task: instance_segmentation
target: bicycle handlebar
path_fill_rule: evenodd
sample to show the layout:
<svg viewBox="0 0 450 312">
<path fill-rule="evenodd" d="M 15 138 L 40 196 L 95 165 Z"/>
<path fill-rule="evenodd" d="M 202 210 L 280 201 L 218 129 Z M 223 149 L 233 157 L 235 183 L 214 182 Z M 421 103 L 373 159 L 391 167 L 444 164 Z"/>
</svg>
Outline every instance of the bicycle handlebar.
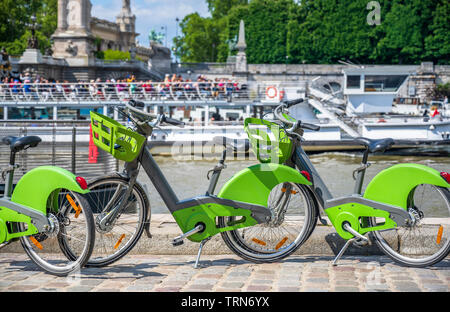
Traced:
<svg viewBox="0 0 450 312">
<path fill-rule="evenodd" d="M 166 117 L 164 114 L 158 115 L 151 114 L 137 108 L 144 108 L 145 106 L 146 105 L 142 102 L 133 100 L 130 100 L 126 106 L 129 111 L 130 111 L 139 118 L 140 117 L 145 117 L 140 121 L 147 122 L 150 120 L 157 119 L 156 123 L 152 126 L 155 126 L 160 123 L 166 123 L 174 126 L 178 126 L 182 127 L 186 124 L 184 122 L 174 119 Z"/>
<path fill-rule="evenodd" d="M 313 124 L 306 123 L 302 123 L 301 126 L 301 128 L 314 131 L 320 131 L 321 129 L 321 127 Z"/>
<path fill-rule="evenodd" d="M 144 108 L 145 106 L 145 104 L 143 102 L 134 100 L 130 100 L 128 103 L 128 105 L 132 106 L 133 107 Z"/>
<path fill-rule="evenodd" d="M 304 100 L 303 98 L 300 98 L 295 100 L 289 101 L 284 101 L 284 105 L 285 104 L 287 108 L 289 108 L 296 105 L 301 103 L 305 101 Z"/>
<path fill-rule="evenodd" d="M 303 123 L 300 121 L 294 121 L 286 119 L 279 111 L 280 111 L 284 108 L 288 108 L 298 104 L 304 102 L 304 99 L 299 99 L 291 101 L 286 101 L 284 102 L 274 110 L 274 114 L 277 119 L 290 126 L 292 127 L 287 131 L 289 132 L 293 132 L 299 128 L 314 131 L 320 131 L 321 127 L 316 125 L 307 123 Z"/>
<path fill-rule="evenodd" d="M 179 126 L 181 127 L 185 125 L 185 123 L 181 121 L 167 117 L 164 114 L 160 122 L 162 122 L 175 126 Z"/>
</svg>

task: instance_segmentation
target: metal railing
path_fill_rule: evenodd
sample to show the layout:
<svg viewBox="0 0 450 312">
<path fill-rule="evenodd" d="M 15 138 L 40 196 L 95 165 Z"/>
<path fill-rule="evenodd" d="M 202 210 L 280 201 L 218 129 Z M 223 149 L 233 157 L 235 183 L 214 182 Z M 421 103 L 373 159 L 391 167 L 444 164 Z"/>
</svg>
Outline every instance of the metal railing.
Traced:
<svg viewBox="0 0 450 312">
<path fill-rule="evenodd" d="M 25 174 L 36 167 L 49 165 L 63 168 L 86 178 L 91 178 L 111 173 L 119 169 L 119 162 L 109 154 L 99 149 L 94 161 L 89 160 L 90 147 L 89 144 L 89 122 L 83 123 L 73 123 L 70 127 L 66 121 L 65 125 L 54 122 L 53 126 L 39 127 L 30 126 L 24 123 L 20 126 L 17 126 L 12 123 L 6 127 L 0 128 L 0 139 L 7 136 L 15 136 L 20 137 L 24 136 L 37 135 L 43 140 L 38 146 L 21 152 L 16 155 L 16 163 L 21 167 L 15 172 L 14 181 L 15 183 Z M 10 147 L 0 143 L 0 169 L 4 168 L 9 164 Z M 4 182 L 0 179 L 0 185 Z"/>
<path fill-rule="evenodd" d="M 150 81 L 146 82 L 122 82 L 108 81 L 99 83 L 0 83 L 0 103 L 4 104 L 13 103 L 50 103 L 73 102 L 102 102 L 121 101 L 129 99 L 140 99 L 146 101 L 222 101 L 248 100 L 250 95 L 248 91 L 247 85 L 234 82 L 219 82 L 215 83 L 205 82 L 154 82 Z"/>
</svg>

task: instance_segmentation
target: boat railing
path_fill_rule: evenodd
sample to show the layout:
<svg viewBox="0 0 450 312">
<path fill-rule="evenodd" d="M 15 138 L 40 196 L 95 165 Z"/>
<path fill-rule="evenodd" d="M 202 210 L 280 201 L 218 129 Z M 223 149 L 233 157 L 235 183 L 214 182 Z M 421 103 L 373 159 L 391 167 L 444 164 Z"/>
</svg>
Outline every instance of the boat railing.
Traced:
<svg viewBox="0 0 450 312">
<path fill-rule="evenodd" d="M 225 101 L 250 100 L 250 94 L 246 84 L 234 82 L 219 82 L 215 83 L 203 82 L 120 82 L 107 81 L 109 82 L 88 83 L 0 83 L 0 102 L 5 103 L 12 102 L 16 103 L 21 102 L 38 102 L 42 103 L 61 102 L 100 102 L 121 101 L 129 99 L 135 99 L 147 101 Z M 254 94 L 253 99 L 257 99 L 258 95 Z"/>
<path fill-rule="evenodd" d="M 77 83 L 59 82 L 37 83 L 16 82 L 0 83 L 0 104 L 17 103 L 62 103 L 119 102 L 131 99 L 141 100 L 148 103 L 165 102 L 244 102 L 248 103 L 261 102 L 265 104 L 278 103 L 284 99 L 291 99 L 303 96 L 306 91 L 306 82 L 302 81 L 290 82 L 248 82 L 244 83 L 230 80 L 210 81 L 157 82 L 151 81 L 129 82 L 109 80 L 105 82 L 81 82 Z"/>
</svg>

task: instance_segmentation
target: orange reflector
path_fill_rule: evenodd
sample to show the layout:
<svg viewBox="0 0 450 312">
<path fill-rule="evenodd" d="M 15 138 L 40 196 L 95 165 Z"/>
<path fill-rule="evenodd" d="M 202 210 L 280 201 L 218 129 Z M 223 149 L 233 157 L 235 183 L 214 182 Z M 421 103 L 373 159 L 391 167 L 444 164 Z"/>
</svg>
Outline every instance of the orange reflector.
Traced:
<svg viewBox="0 0 450 312">
<path fill-rule="evenodd" d="M 283 238 L 278 244 L 277 244 L 275 249 L 278 250 L 285 244 L 288 239 L 288 237 Z"/>
<path fill-rule="evenodd" d="M 438 233 L 436 243 L 439 244 L 441 243 L 441 241 L 443 233 L 443 226 L 441 225 L 438 231 Z"/>
<path fill-rule="evenodd" d="M 266 246 L 266 243 L 265 242 L 255 238 L 253 238 L 252 241 L 260 245 L 265 246 Z"/>
<path fill-rule="evenodd" d="M 294 195 L 296 195 L 298 192 L 299 191 L 291 190 L 291 194 Z"/>
<path fill-rule="evenodd" d="M 114 247 L 114 249 L 118 249 L 118 248 L 122 242 L 126 235 L 124 234 L 122 234 L 122 235 L 117 242 Z"/>
<path fill-rule="evenodd" d="M 78 218 L 82 210 L 75 202 L 72 197 L 68 194 L 67 193 L 66 197 L 69 202 L 75 211 L 76 212 L 75 214 L 75 218 Z"/>
<path fill-rule="evenodd" d="M 284 194 L 287 190 L 286 188 L 282 188 L 281 190 Z"/>
<path fill-rule="evenodd" d="M 38 249 L 43 250 L 43 246 L 33 237 L 30 236 L 29 238 L 30 240 Z"/>
</svg>

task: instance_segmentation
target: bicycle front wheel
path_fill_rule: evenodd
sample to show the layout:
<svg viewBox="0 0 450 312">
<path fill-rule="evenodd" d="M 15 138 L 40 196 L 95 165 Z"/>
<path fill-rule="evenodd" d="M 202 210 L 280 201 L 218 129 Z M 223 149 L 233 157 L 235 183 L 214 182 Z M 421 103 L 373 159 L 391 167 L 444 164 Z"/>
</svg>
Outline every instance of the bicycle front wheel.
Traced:
<svg viewBox="0 0 450 312">
<path fill-rule="evenodd" d="M 102 267 L 113 263 L 119 260 L 132 250 L 142 236 L 147 219 L 150 205 L 145 191 L 141 185 L 137 183 L 134 184 L 129 198 L 125 198 L 126 192 L 130 187 L 128 179 L 120 177 L 104 177 L 91 182 L 88 186 L 91 192 L 89 193 L 88 198 L 94 210 L 94 215 L 96 226 L 96 239 L 95 248 L 91 257 L 86 266 L 89 267 Z M 125 205 L 123 210 L 109 226 L 101 226 L 99 222 L 103 218 L 111 211 L 120 205 L 125 200 Z"/>
<path fill-rule="evenodd" d="M 28 255 L 39 267 L 52 274 L 59 276 L 66 276 L 84 267 L 93 251 L 95 238 L 95 227 L 93 215 L 89 204 L 83 195 L 68 190 L 62 189 L 53 193 L 49 198 L 47 202 L 47 216 L 52 227 L 47 232 L 25 237 L 21 237 L 21 243 L 25 251 Z M 26 224 L 19 224 L 19 228 L 22 232 L 26 230 Z M 66 252 L 69 248 L 72 252 L 71 257 Z"/>
<path fill-rule="evenodd" d="M 308 190 L 305 186 L 288 183 L 284 183 L 275 187 L 269 195 L 268 206 L 272 213 L 272 218 L 270 222 L 247 228 L 234 230 L 221 233 L 225 243 L 233 252 L 242 258 L 257 263 L 268 263 L 278 261 L 292 254 L 307 240 L 314 229 L 317 222 L 317 209 L 314 201 Z M 218 219 L 219 227 L 225 227 L 235 221 L 235 217 L 222 217 Z"/>
<path fill-rule="evenodd" d="M 401 227 L 391 230 L 373 232 L 372 235 L 380 249 L 387 255 L 395 261 L 403 265 L 414 267 L 425 267 L 433 265 L 445 258 L 450 253 L 450 193 L 448 189 L 439 187 L 432 185 L 420 185 L 411 192 L 409 198 L 408 211 L 414 219 L 414 224 L 410 226 Z M 370 221 L 373 227 L 378 221 L 373 217 Z"/>
</svg>

